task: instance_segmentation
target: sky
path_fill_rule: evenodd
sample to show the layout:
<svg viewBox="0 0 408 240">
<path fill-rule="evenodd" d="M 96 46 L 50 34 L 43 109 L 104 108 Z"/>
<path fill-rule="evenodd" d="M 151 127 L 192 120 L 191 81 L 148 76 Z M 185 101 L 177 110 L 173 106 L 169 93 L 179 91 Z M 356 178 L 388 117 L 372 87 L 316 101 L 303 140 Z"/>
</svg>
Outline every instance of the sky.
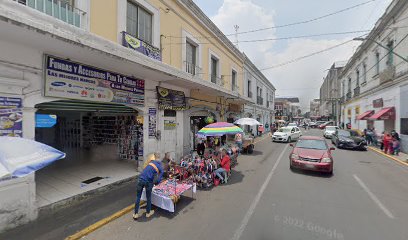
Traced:
<svg viewBox="0 0 408 240">
<path fill-rule="evenodd" d="M 307 23 L 292 26 L 275 28 L 246 34 L 238 34 L 238 48 L 245 53 L 259 69 L 270 68 L 262 71 L 277 89 L 276 96 L 296 96 L 300 98 L 303 113 L 308 111 L 310 100 L 319 98 L 319 89 L 327 73 L 327 69 L 335 62 L 348 60 L 361 42 L 351 41 L 350 42 L 322 53 L 287 64 L 283 64 L 300 57 L 338 45 L 366 33 L 366 32 L 307 37 L 309 35 L 371 30 L 376 22 L 382 15 L 392 0 L 275 0 L 193 0 L 226 35 L 235 33 L 234 24 L 239 26 L 238 33 L 263 28 L 274 27 L 301 21 L 309 20 L 363 3 L 368 2 L 367 4 L 318 20 Z M 242 42 L 247 40 L 294 37 L 302 36 L 298 38 L 257 42 Z M 230 35 L 230 40 L 235 43 L 236 35 Z"/>
</svg>

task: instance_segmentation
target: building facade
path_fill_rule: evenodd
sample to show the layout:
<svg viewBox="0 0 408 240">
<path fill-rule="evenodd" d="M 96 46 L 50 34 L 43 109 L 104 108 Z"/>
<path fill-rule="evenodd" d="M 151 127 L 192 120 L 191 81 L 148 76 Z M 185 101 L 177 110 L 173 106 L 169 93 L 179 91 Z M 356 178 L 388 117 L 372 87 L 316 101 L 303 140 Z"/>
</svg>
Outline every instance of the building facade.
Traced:
<svg viewBox="0 0 408 240">
<path fill-rule="evenodd" d="M 312 119 L 317 120 L 315 119 L 320 119 L 321 116 L 320 111 L 320 101 L 321 103 L 320 99 L 312 99 L 314 100 L 310 101 L 310 116 L 308 116 Z"/>
<path fill-rule="evenodd" d="M 278 105 L 280 109 L 276 113 L 275 118 L 280 120 L 284 120 L 290 122 L 295 121 L 298 119 L 303 118 L 301 111 L 299 98 L 295 97 L 280 97 L 275 99 L 276 105 Z"/>
<path fill-rule="evenodd" d="M 214 121 L 232 121 L 242 116 L 245 104 L 255 102 L 244 96 L 244 67 L 245 57 L 191 0 L 107 0 L 102 4 L 97 0 L 45 1 L 37 0 L 17 1 L 7 0 L 0 3 L 1 28 L 0 43 L 0 103 L 18 114 L 23 120 L 11 128 L 1 129 L 1 135 L 18 136 L 39 141 L 64 151 L 67 157 L 29 176 L 0 182 L 0 208 L 6 210 L 1 213 L 0 230 L 13 227 L 36 218 L 39 209 L 50 209 L 64 204 L 75 196 L 90 190 L 134 177 L 147 154 L 154 152 L 170 152 L 176 160 L 193 150 L 196 144 L 195 134 L 202 126 Z M 54 125 L 44 126 L 37 123 L 43 118 L 57 119 Z M 97 184 L 87 183 L 96 176 L 102 176 Z M 273 104 L 274 90 L 273 85 L 268 92 Z"/>
<path fill-rule="evenodd" d="M 341 86 L 341 82 L 339 78 L 339 75 L 343 68 L 346 62 L 334 62 L 328 70 L 328 72 L 320 88 L 320 107 L 319 111 L 322 117 L 328 120 L 332 120 L 336 122 L 339 122 L 341 110 L 340 107 L 340 103 L 341 91 L 340 93 Z"/>
<path fill-rule="evenodd" d="M 402 150 L 406 152 L 408 149 L 408 139 L 407 134 L 408 120 L 408 109 L 406 105 L 408 93 L 408 64 L 406 58 L 408 54 L 408 40 L 407 42 L 408 30 L 404 27 L 408 23 L 407 19 L 408 15 L 408 2 L 401 0 L 393 0 L 389 6 L 370 33 L 348 62 L 340 76 L 342 83 L 342 122 L 349 124 L 353 128 L 362 130 L 366 128 L 375 128 L 377 135 L 384 131 L 388 131 L 395 130 L 401 134 L 402 144 Z"/>
</svg>

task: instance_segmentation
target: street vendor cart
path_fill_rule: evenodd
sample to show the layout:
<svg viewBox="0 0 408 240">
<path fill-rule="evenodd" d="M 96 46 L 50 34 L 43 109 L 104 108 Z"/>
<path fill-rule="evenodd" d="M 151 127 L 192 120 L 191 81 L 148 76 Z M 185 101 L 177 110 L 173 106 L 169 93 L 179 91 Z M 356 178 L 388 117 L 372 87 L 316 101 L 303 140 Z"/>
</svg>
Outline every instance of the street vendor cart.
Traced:
<svg viewBox="0 0 408 240">
<path fill-rule="evenodd" d="M 254 149 L 254 139 L 255 138 L 247 136 L 249 137 L 244 137 L 243 139 L 243 143 L 242 148 L 244 153 L 252 154 Z"/>
</svg>

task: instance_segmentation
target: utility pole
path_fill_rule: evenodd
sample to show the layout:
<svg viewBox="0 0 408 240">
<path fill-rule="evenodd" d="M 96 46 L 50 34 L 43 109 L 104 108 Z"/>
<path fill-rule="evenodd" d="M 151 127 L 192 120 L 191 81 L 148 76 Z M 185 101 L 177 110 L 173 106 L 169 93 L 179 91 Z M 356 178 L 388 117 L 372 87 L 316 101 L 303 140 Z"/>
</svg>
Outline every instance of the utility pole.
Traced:
<svg viewBox="0 0 408 240">
<path fill-rule="evenodd" d="M 235 33 L 235 44 L 238 49 L 239 49 L 239 44 L 238 46 L 239 41 L 238 40 L 238 35 L 239 25 L 234 25 Z"/>
</svg>

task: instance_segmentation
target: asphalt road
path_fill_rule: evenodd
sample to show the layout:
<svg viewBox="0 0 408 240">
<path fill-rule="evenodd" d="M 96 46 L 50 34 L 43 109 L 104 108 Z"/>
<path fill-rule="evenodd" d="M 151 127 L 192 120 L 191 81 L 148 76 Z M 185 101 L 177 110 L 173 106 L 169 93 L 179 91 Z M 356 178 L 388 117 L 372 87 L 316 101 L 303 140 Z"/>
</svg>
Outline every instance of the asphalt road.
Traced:
<svg viewBox="0 0 408 240">
<path fill-rule="evenodd" d="M 408 169 L 373 152 L 354 151 L 335 149 L 334 154 L 334 174 L 330 176 L 300 171 L 292 172 L 289 168 L 289 145 L 282 143 L 274 143 L 268 138 L 257 144 L 253 155 L 244 155 L 239 158 L 239 165 L 235 167 L 232 178 L 228 183 L 207 191 L 198 191 L 195 200 L 184 196 L 177 207 L 177 212 L 173 214 L 158 209 L 152 219 L 143 217 L 137 221 L 133 221 L 130 213 L 108 224 L 87 236 L 84 239 L 191 239 L 257 239 L 292 240 L 319 239 L 382 240 L 386 239 L 399 240 L 408 240 Z M 320 130 L 310 130 L 302 135 L 321 135 Z"/>
</svg>

